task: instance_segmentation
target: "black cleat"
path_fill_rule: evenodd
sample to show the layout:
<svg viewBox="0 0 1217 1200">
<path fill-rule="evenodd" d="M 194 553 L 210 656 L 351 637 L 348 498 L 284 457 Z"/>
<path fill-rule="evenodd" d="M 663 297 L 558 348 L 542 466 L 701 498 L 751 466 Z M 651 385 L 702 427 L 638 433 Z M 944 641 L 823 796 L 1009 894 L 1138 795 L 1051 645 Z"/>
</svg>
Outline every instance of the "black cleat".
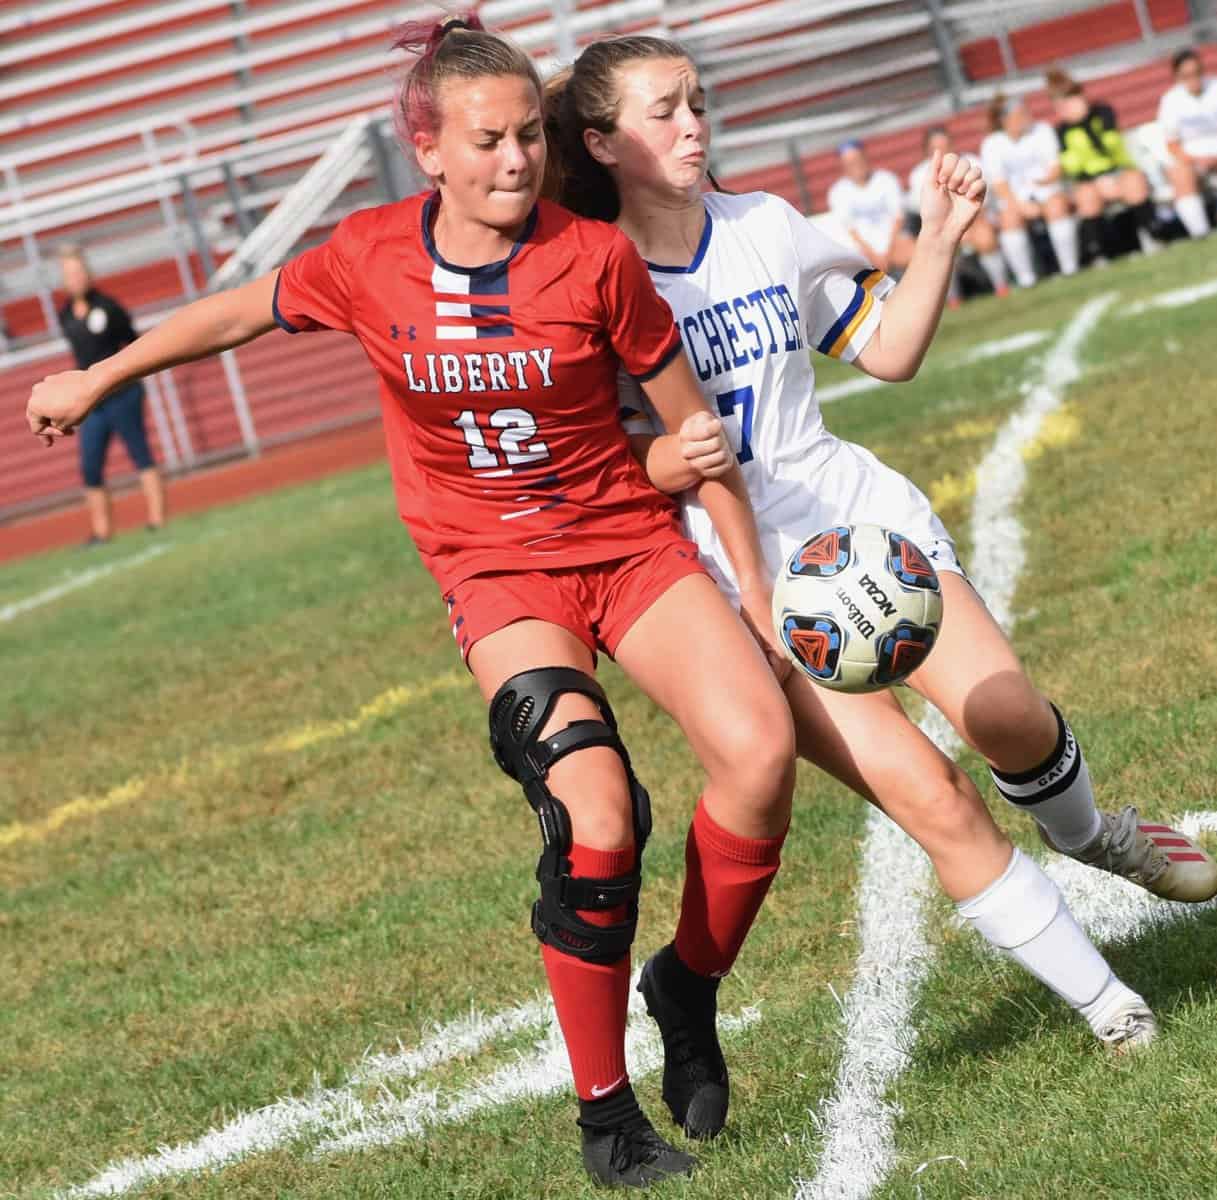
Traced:
<svg viewBox="0 0 1217 1200">
<path fill-rule="evenodd" d="M 671 1176 L 688 1176 L 698 1167 L 698 1160 L 672 1146 L 659 1135 L 638 1105 L 632 1089 L 628 1085 L 605 1100 L 581 1103 L 582 1154 L 586 1169 L 595 1181 L 609 1187 L 646 1188 Z"/>
<path fill-rule="evenodd" d="M 692 1138 L 707 1139 L 717 1136 L 725 1125 L 729 1102 L 729 1079 L 716 1031 L 717 979 L 707 979 L 691 971 L 679 959 L 671 943 L 655 954 L 643 967 L 638 987 L 649 1013 L 659 1026 L 664 1046 L 663 1097 L 675 1121 Z"/>
</svg>

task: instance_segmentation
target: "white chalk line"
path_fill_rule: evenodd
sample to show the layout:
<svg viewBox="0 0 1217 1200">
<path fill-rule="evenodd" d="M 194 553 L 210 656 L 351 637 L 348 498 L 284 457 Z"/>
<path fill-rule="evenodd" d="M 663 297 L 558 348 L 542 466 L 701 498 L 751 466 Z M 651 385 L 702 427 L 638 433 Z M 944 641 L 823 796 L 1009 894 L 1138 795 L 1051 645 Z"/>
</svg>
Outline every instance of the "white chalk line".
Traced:
<svg viewBox="0 0 1217 1200">
<path fill-rule="evenodd" d="M 1217 296 L 1217 279 L 1199 284 L 1173 290 L 1158 294 L 1127 309 L 1123 315 L 1136 316 L 1154 309 L 1184 307 Z"/>
<path fill-rule="evenodd" d="M 27 612 L 52 602 L 68 594 L 86 587 L 120 570 L 140 565 L 168 551 L 172 543 L 162 543 L 127 558 L 85 570 L 72 576 L 60 583 L 24 599 L 0 608 L 0 622 L 8 622 Z"/>
<path fill-rule="evenodd" d="M 122 1195 L 159 1180 L 215 1171 L 309 1137 L 320 1139 L 312 1149 L 315 1156 L 387 1145 L 426 1133 L 431 1128 L 464 1120 L 481 1111 L 520 1100 L 550 1095 L 570 1085 L 569 1063 L 550 999 L 536 999 L 488 1017 L 475 1011 L 437 1028 L 414 1049 L 368 1056 L 341 1087 L 320 1089 L 300 1098 L 287 1098 L 238 1117 L 190 1142 L 159 1148 L 153 1155 L 116 1161 L 88 1182 L 60 1193 L 61 1200 Z M 525 1030 L 538 1030 L 539 1040 L 524 1054 L 451 1093 L 421 1084 L 399 1097 L 388 1090 L 389 1082 L 407 1082 L 446 1062 L 479 1051 L 496 1040 Z M 633 1078 L 641 1077 L 662 1065 L 662 1043 L 637 991 L 632 987 L 625 1049 Z M 720 1016 L 720 1032 L 730 1036 L 760 1020 L 759 1009 L 747 1006 L 738 1013 Z M 363 1093 L 379 1087 L 380 1096 L 369 1103 Z"/>
<path fill-rule="evenodd" d="M 408 1080 L 440 1064 L 477 1051 L 496 1040 L 529 1028 L 540 1028 L 552 1021 L 552 1002 L 536 999 L 487 1017 L 475 1010 L 433 1030 L 416 1048 L 391 1055 L 380 1054 L 367 1057 L 340 1088 L 317 1089 L 306 1097 L 284 1099 L 243 1115 L 191 1142 L 158 1149 L 153 1155 L 114 1162 L 91 1181 L 61 1194 L 66 1197 L 117 1196 L 162 1178 L 219 1169 L 253 1155 L 268 1152 L 341 1120 L 359 1101 L 357 1093 L 372 1086 Z"/>
<path fill-rule="evenodd" d="M 1048 340 L 1051 335 L 1046 331 L 1032 330 L 978 344 L 965 353 L 947 362 L 949 366 L 966 366 L 991 358 L 1032 348 Z M 817 398 L 821 404 L 831 403 L 855 394 L 872 390 L 884 386 L 884 381 L 868 376 L 862 376 L 817 391 Z"/>
<path fill-rule="evenodd" d="M 567 1050 L 555 1021 L 546 1038 L 518 1062 L 506 1064 L 446 1101 L 430 1089 L 418 1089 L 401 1098 L 387 1097 L 365 1112 L 350 1115 L 334 1133 L 316 1147 L 317 1155 L 389 1145 L 407 1138 L 422 1136 L 430 1127 L 462 1121 L 486 1109 L 555 1093 L 571 1084 Z M 661 1067 L 664 1051 L 657 1027 L 646 1014 L 642 999 L 632 987 L 629 1019 L 626 1035 L 626 1052 L 632 1078 L 639 1078 Z M 761 1020 L 756 1007 L 746 1007 L 736 1014 L 723 1014 L 719 1020 L 720 1035 L 730 1036 Z"/>
<path fill-rule="evenodd" d="M 924 934 L 924 910 L 932 869 L 920 847 L 874 809 L 869 813 L 863 846 L 859 906 L 860 950 L 853 981 L 844 1005 L 844 1047 L 832 1095 L 811 1116 L 824 1141 L 814 1178 L 796 1181 L 795 1200 L 864 1200 L 888 1176 L 896 1159 L 895 1122 L 900 1110 L 885 1094 L 908 1063 L 918 1035 L 911 1014 L 934 953 Z M 1008 630 L 1012 626 L 1015 588 L 1025 560 L 1024 533 L 1016 508 L 1027 476 L 1022 449 L 1035 438 L 1045 417 L 1062 403 L 1065 389 L 1082 375 L 1079 353 L 1085 340 L 1115 297 L 1110 294 L 1093 298 L 1075 315 L 1043 361 L 1038 378 L 1020 408 L 1004 423 L 977 471 L 976 492 L 972 506 L 973 581 L 997 620 Z M 919 725 L 948 757 L 960 749 L 956 733 L 936 710 L 930 709 Z"/>
</svg>

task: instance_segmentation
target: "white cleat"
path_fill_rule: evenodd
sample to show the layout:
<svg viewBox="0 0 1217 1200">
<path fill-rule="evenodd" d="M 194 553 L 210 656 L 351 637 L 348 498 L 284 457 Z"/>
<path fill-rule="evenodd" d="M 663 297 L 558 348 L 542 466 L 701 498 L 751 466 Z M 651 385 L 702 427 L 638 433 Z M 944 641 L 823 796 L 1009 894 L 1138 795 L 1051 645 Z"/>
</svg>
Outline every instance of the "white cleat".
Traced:
<svg viewBox="0 0 1217 1200">
<path fill-rule="evenodd" d="M 1154 1014 L 1143 1001 L 1136 1000 L 1117 1011 L 1111 1018 L 1096 1030 L 1096 1036 L 1112 1053 L 1121 1055 L 1140 1050 L 1150 1045 L 1157 1037 L 1158 1027 Z"/>
<path fill-rule="evenodd" d="M 1206 901 L 1217 895 L 1217 863 L 1197 841 L 1165 824 L 1139 822 L 1136 807 L 1127 806 L 1117 814 L 1100 813 L 1102 824 L 1100 832 L 1092 842 L 1076 850 L 1065 851 L 1054 845 L 1044 830 L 1040 828 L 1041 837 L 1049 847 L 1090 866 L 1121 876 L 1162 898 L 1191 903 Z"/>
</svg>

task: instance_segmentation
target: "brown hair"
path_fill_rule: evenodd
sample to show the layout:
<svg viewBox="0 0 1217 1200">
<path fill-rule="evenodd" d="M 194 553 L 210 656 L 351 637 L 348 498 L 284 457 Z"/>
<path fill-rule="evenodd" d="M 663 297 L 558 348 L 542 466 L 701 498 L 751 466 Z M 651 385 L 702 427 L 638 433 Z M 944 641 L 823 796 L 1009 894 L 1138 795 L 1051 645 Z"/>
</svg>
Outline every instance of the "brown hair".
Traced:
<svg viewBox="0 0 1217 1200">
<path fill-rule="evenodd" d="M 950 137 L 950 133 L 946 126 L 940 124 L 928 127 L 923 134 L 922 143 L 923 151 L 927 150 L 932 139 L 937 136 L 943 136 Z"/>
<path fill-rule="evenodd" d="M 1001 129 L 1004 117 L 1013 106 L 1018 103 L 1017 99 L 1010 100 L 999 90 L 990 100 L 986 108 L 986 114 L 990 130 L 996 131 Z"/>
<path fill-rule="evenodd" d="M 1188 47 L 1180 50 L 1175 53 L 1172 58 L 1171 63 L 1173 73 L 1177 74 L 1180 68 L 1187 62 L 1192 61 L 1203 66 L 1198 52 L 1194 48 Z"/>
<path fill-rule="evenodd" d="M 1061 67 L 1053 66 L 1047 72 L 1045 77 L 1047 89 L 1050 95 L 1057 100 L 1076 95 L 1081 95 L 1083 91 L 1082 85 L 1076 81 Z"/>
<path fill-rule="evenodd" d="M 545 127 L 548 146 L 547 168 L 543 194 L 584 216 L 612 222 L 620 213 L 620 201 L 615 182 L 607 169 L 593 158 L 583 140 L 584 131 L 592 128 L 605 135 L 614 132 L 622 104 L 616 71 L 631 62 L 654 59 L 690 59 L 689 54 L 675 41 L 644 35 L 609 38 L 586 46 L 574 64 L 549 80 L 545 88 Z"/>
<path fill-rule="evenodd" d="M 455 79 L 469 80 L 490 77 L 517 76 L 531 81 L 541 97 L 542 86 L 535 64 L 526 52 L 500 35 L 486 31 L 476 13 L 471 11 L 463 16 L 449 17 L 439 22 L 424 20 L 410 21 L 398 29 L 392 48 L 417 54 L 418 58 L 399 84 L 394 107 L 395 126 L 403 148 L 412 153 L 412 136 L 419 131 L 434 133 L 440 123 L 439 91 L 444 84 Z"/>
<path fill-rule="evenodd" d="M 56 247 L 56 255 L 60 262 L 69 261 L 79 262 L 88 271 L 89 265 L 84 246 L 81 242 L 64 242 Z"/>
</svg>

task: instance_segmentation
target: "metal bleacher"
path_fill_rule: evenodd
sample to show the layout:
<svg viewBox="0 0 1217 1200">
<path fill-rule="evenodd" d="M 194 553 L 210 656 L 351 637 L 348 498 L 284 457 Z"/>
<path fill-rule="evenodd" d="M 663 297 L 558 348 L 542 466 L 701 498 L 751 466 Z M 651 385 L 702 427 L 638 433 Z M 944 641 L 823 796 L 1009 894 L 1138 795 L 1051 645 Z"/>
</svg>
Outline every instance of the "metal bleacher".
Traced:
<svg viewBox="0 0 1217 1200">
<path fill-rule="evenodd" d="M 741 94 L 743 112 L 716 138 L 722 173 L 737 188 L 775 190 L 807 212 L 822 206 L 834 166 L 832 149 L 843 137 L 865 135 L 885 165 L 901 172 L 917 160 L 922 132 L 928 123 L 948 123 L 968 150 L 977 148 L 981 132 L 982 105 L 999 86 L 1008 94 L 1028 94 L 1037 113 L 1048 112 L 1041 94 L 1044 65 L 1063 62 L 1078 79 L 1096 82 L 1119 107 L 1125 125 L 1150 119 L 1169 78 L 1168 58 L 1176 49 L 1213 32 L 1190 11 L 1204 7 L 1184 0 L 1129 0 L 1100 4 L 1071 0 L 933 0 L 928 3 L 895 5 L 856 0 L 846 5 L 800 6 L 797 11 L 814 15 L 816 7 L 849 10 L 826 31 L 840 37 L 823 36 L 824 25 L 751 43 L 751 57 L 733 56 L 730 75 L 716 83 L 718 107 L 731 113 L 734 94 Z M 1156 90 L 1151 104 L 1124 111 L 1125 79 L 1134 100 L 1144 79 Z M 808 37 L 808 48 L 797 64 L 781 58 L 782 49 L 797 37 Z M 707 43 L 705 53 L 711 79 L 727 48 Z M 763 109 L 747 112 L 762 97 L 769 98 Z"/>
<path fill-rule="evenodd" d="M 395 63 L 385 49 L 400 21 L 438 9 L 377 0 L 19 0 L 0 12 L 0 374 L 6 412 L 18 412 L 31 381 L 68 364 L 55 329 L 53 246 L 66 239 L 84 241 L 103 284 L 131 307 L 140 326 L 200 291 L 264 217 L 342 136 L 368 147 L 298 236 L 305 241 L 322 236 L 344 212 L 416 189 L 422 181 L 393 143 L 387 120 Z M 1116 105 L 1126 125 L 1149 119 L 1168 80 L 1167 57 L 1180 46 L 1213 33 L 1214 0 L 926 0 L 489 0 L 478 9 L 487 26 L 509 32 L 549 70 L 595 36 L 648 30 L 677 37 L 697 59 L 713 97 L 716 175 L 730 188 L 776 190 L 807 212 L 821 207 L 834 170 L 832 147 L 844 137 L 865 134 L 875 159 L 901 172 L 913 164 L 926 122 L 947 119 L 965 147 L 975 147 L 982 132 L 977 107 L 996 87 L 1027 94 L 1040 112 L 1043 65 L 1061 60 Z M 167 371 L 152 388 L 155 441 L 169 467 L 183 469 L 374 415 L 376 386 L 355 343 L 337 336 L 291 339 L 274 333 L 228 358 Z M 44 455 L 11 417 L 0 423 L 0 521 L 73 495 L 76 468 L 69 455 Z"/>
</svg>

